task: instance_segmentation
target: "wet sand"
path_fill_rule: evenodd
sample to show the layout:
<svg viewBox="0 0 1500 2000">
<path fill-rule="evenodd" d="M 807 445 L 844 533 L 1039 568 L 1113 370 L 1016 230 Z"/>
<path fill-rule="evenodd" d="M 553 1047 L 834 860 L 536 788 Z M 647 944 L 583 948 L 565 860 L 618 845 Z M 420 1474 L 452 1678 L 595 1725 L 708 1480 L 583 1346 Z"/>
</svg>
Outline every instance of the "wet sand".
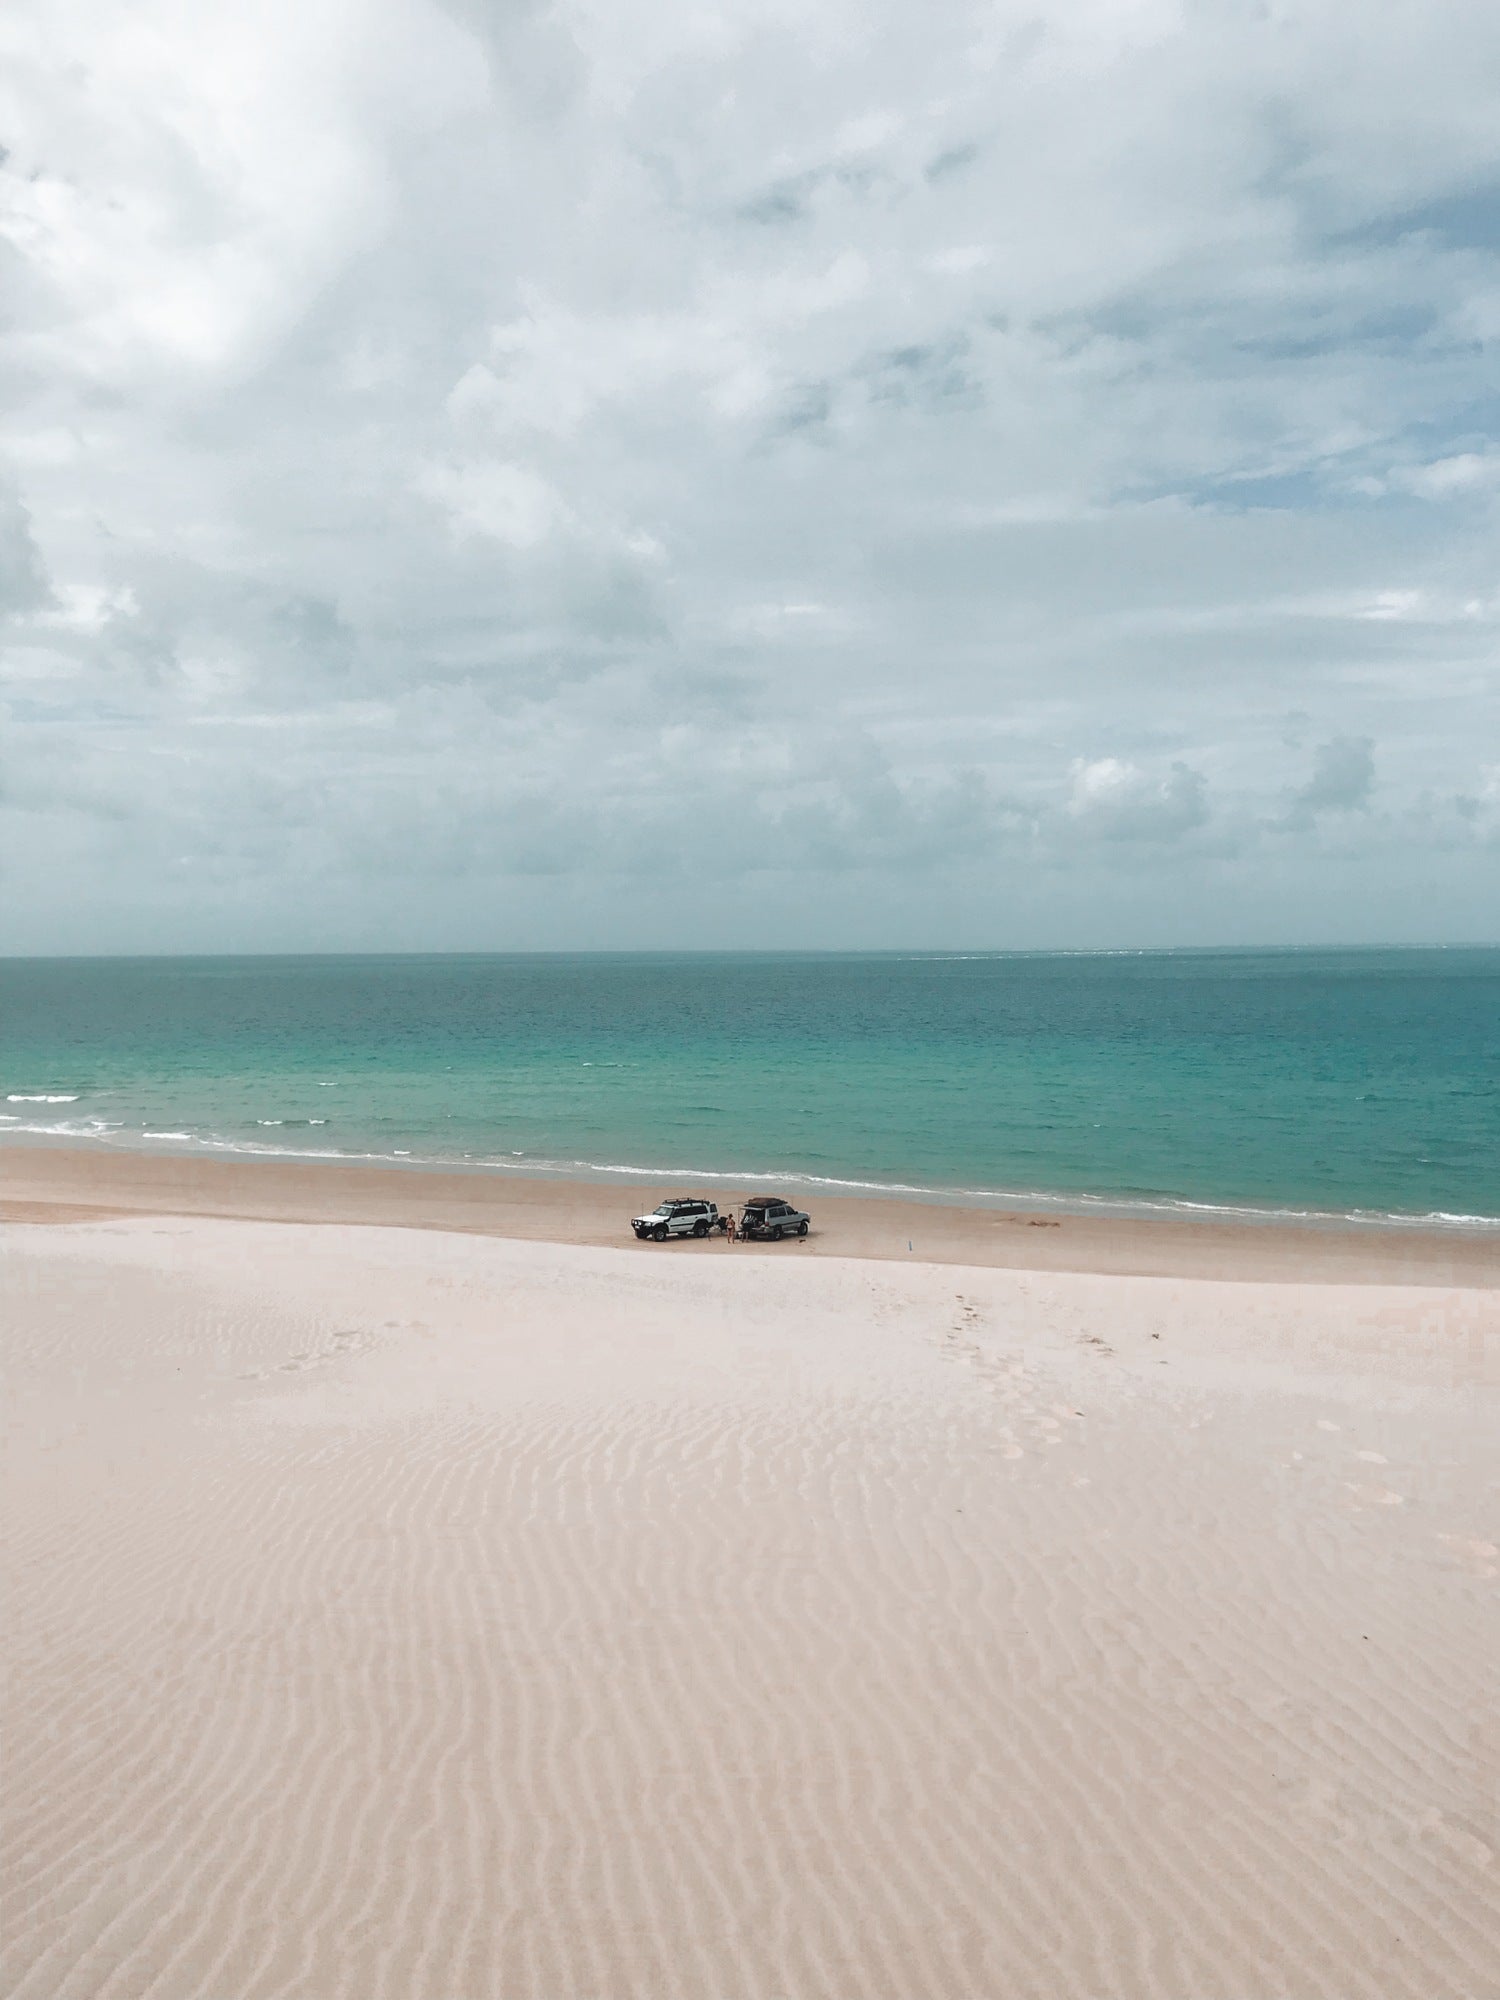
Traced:
<svg viewBox="0 0 1500 2000">
<path fill-rule="evenodd" d="M 1320 1283 L 1366 1282 L 1500 1287 L 1500 1231 L 1368 1225 L 1299 1224 L 1042 1213 L 892 1197 L 836 1197 L 816 1193 L 799 1197 L 815 1219 L 811 1238 L 795 1246 L 740 1246 L 735 1254 L 850 1256 L 1023 1269 Z M 478 1172 L 419 1171 L 327 1162 L 245 1161 L 11 1142 L 0 1146 L 0 1218 L 41 1221 L 97 1219 L 108 1214 L 155 1213 L 247 1219 L 375 1224 L 601 1246 L 622 1244 L 656 1255 L 656 1245 L 636 1246 L 627 1219 L 679 1188 L 676 1184 L 579 1181 Z M 673 1255 L 718 1254 L 723 1244 L 672 1244 Z M 728 1190 L 701 1189 L 724 1204 Z"/>
</svg>

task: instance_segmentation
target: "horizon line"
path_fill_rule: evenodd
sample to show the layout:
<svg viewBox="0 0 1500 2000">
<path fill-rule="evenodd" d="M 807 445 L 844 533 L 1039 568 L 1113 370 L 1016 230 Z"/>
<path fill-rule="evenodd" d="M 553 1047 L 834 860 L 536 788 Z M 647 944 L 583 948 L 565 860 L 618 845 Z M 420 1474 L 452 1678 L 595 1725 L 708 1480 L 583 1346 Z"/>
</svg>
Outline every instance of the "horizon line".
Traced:
<svg viewBox="0 0 1500 2000">
<path fill-rule="evenodd" d="M 1198 955 L 1482 951 L 1500 949 L 1500 939 L 1471 938 L 1434 941 L 1397 939 L 1350 942 L 1221 942 L 1168 945 L 989 946 L 985 945 L 751 946 L 366 947 L 341 949 L 213 949 L 26 952 L 0 951 L 0 964 L 185 962 L 231 960 L 654 958 L 833 958 L 956 959 Z"/>
</svg>

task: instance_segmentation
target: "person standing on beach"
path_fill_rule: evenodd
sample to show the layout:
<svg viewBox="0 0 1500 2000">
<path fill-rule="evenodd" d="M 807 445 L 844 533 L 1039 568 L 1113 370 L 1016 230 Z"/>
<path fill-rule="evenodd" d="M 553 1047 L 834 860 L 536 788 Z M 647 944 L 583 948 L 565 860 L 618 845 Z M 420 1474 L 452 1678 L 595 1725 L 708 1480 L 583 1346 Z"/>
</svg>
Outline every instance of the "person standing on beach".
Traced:
<svg viewBox="0 0 1500 2000">
<path fill-rule="evenodd" d="M 731 1208 L 727 1212 L 725 1220 L 725 1234 L 727 1243 L 732 1246 L 736 1242 L 737 1226 L 735 1211 Z"/>
</svg>

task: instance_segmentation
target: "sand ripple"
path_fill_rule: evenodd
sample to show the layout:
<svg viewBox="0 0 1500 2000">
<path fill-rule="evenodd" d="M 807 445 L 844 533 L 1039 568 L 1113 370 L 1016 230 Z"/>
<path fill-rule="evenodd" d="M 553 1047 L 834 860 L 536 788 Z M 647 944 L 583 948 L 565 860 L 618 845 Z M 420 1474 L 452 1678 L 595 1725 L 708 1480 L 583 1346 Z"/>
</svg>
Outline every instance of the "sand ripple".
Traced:
<svg viewBox="0 0 1500 2000">
<path fill-rule="evenodd" d="M 1495 1385 L 1452 1364 L 1474 1344 L 1440 1297 L 1413 1297 L 1411 1350 L 1353 1294 L 833 1264 L 665 1263 L 538 1245 L 231 1223 L 13 1232 L 11 1277 L 5 1924 L 0 1990 L 17 2000 L 666 1996 L 1308 1996 L 1368 2000 L 1493 1994 L 1500 1947 L 1495 1704 L 1494 1463 L 1479 1444 Z"/>
</svg>

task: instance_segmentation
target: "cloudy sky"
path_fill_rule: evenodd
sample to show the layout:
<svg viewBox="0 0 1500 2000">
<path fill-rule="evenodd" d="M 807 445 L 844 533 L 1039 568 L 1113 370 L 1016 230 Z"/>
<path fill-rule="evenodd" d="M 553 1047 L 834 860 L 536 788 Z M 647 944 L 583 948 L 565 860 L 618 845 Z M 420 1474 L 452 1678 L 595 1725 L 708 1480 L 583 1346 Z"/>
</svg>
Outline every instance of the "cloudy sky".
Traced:
<svg viewBox="0 0 1500 2000">
<path fill-rule="evenodd" d="M 10 0 L 0 21 L 0 951 L 731 945 L 1013 945 L 1500 937 L 1500 11 L 1488 0 L 1082 0 L 1066 5 L 859 0 L 268 0 L 233 10 L 169 0 Z"/>
</svg>

